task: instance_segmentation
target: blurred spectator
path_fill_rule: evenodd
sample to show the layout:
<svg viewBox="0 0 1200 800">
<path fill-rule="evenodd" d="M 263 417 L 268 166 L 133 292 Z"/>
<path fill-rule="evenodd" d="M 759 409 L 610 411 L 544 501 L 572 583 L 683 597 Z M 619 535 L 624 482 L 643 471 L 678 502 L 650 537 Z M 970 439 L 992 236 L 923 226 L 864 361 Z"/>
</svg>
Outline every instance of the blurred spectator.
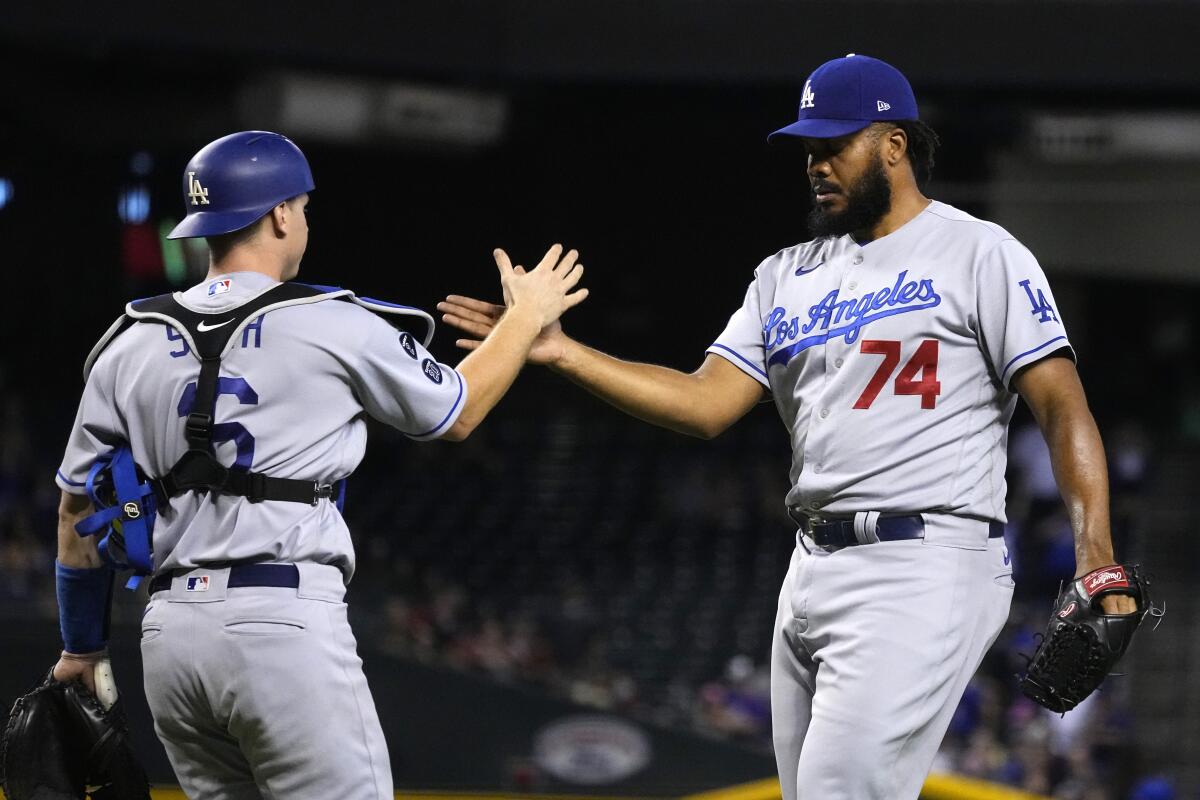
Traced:
<svg viewBox="0 0 1200 800">
<path fill-rule="evenodd" d="M 1151 776 L 1142 779 L 1137 783 L 1129 796 L 1129 800 L 1175 800 L 1177 795 L 1170 780 L 1161 776 Z"/>
</svg>

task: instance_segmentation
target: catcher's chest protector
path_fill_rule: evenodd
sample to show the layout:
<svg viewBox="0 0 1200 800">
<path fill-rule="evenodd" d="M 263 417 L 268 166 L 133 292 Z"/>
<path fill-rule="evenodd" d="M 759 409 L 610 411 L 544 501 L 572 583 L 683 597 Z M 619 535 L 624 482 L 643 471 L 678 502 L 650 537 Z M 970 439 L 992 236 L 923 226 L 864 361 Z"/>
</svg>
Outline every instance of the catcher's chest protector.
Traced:
<svg viewBox="0 0 1200 800">
<path fill-rule="evenodd" d="M 198 312 L 182 304 L 173 293 L 130 302 L 125 312 L 93 349 L 85 364 L 85 380 L 100 353 L 121 333 L 137 321 L 171 325 L 186 342 L 191 353 L 201 362 L 194 394 L 183 398 L 189 404 L 184 431 L 188 449 L 166 475 L 148 478 L 134 462 L 129 447 L 122 447 L 98 460 L 88 477 L 86 489 L 99 510 L 76 526 L 80 536 L 105 534 L 98 547 L 117 567 L 133 569 L 128 588 L 136 588 L 142 577 L 152 573 L 152 530 L 157 508 L 174 496 L 190 491 L 208 491 L 244 497 L 253 502 L 267 500 L 316 504 L 322 499 L 334 499 L 339 487 L 313 480 L 281 479 L 245 469 L 227 468 L 216 459 L 213 446 L 215 404 L 219 389 L 221 359 L 236 337 L 251 321 L 277 309 L 335 299 L 355 303 L 396 324 L 401 317 L 417 317 L 427 324 L 423 345 L 430 342 L 434 327 L 432 317 L 418 309 L 355 296 L 350 290 L 294 283 L 280 283 L 235 308 L 212 312 Z"/>
</svg>

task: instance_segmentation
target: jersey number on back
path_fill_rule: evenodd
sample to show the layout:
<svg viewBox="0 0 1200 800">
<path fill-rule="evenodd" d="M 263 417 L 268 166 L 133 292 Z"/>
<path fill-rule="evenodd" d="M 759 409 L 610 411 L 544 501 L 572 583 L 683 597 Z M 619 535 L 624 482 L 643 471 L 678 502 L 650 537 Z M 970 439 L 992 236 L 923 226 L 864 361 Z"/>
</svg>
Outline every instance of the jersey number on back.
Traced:
<svg viewBox="0 0 1200 800">
<path fill-rule="evenodd" d="M 235 442 L 237 454 L 233 467 L 238 469 L 249 470 L 253 462 L 255 442 L 254 437 L 239 422 L 214 423 L 212 439 L 214 445 L 226 442 Z M 219 377 L 216 397 L 233 394 L 241 404 L 258 405 L 258 395 L 243 378 Z M 177 409 L 179 417 L 186 417 L 194 408 L 197 389 L 197 382 L 190 382 L 185 388 L 178 405 Z"/>
<path fill-rule="evenodd" d="M 924 340 L 897 376 L 894 383 L 894 394 L 899 395 L 920 395 L 922 409 L 933 409 L 936 405 L 936 399 L 942 389 L 937 377 L 939 346 L 938 340 Z M 854 405 L 855 409 L 869 409 L 888 381 L 901 359 L 901 342 L 893 340 L 862 340 L 859 352 L 864 354 L 883 355 L 883 361 Z"/>
</svg>

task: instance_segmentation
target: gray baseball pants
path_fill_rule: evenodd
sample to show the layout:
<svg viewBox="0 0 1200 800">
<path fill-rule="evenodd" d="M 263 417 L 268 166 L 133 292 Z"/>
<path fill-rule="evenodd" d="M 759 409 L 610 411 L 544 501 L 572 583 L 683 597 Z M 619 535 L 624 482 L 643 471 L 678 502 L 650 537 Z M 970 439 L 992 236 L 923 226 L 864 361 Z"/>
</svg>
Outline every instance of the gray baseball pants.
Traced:
<svg viewBox="0 0 1200 800">
<path fill-rule="evenodd" d="M 773 738 L 784 800 L 913 800 L 917 797 L 965 687 L 1007 619 L 1012 596 L 1012 571 L 1002 537 L 988 540 L 987 523 L 950 516 L 927 514 L 925 539 L 867 544 L 826 552 L 801 535 L 781 591 L 772 651 L 771 679 Z"/>
<path fill-rule="evenodd" d="M 334 566 L 300 563 L 299 588 L 255 587 L 226 588 L 228 569 L 197 569 L 173 579 L 171 588 L 153 594 L 143 618 L 141 643 L 146 693 L 157 731 L 183 790 L 191 800 L 299 800 L 303 798 L 353 800 L 392 800 L 393 791 L 387 747 L 347 619 L 342 573 Z M 189 590 L 188 577 L 207 577 L 209 581 L 193 581 Z"/>
</svg>

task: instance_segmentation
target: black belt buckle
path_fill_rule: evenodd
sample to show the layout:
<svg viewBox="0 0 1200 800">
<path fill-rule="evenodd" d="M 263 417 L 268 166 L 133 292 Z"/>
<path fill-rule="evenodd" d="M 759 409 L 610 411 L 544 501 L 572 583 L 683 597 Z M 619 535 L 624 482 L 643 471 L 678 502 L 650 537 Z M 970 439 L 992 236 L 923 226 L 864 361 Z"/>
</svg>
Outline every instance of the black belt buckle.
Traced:
<svg viewBox="0 0 1200 800">
<path fill-rule="evenodd" d="M 330 499 L 333 494 L 333 484 L 326 483 L 322 483 L 318 481 L 314 481 L 313 490 L 313 497 L 311 503 L 314 507 L 323 499 Z"/>
<path fill-rule="evenodd" d="M 804 513 L 798 509 L 789 508 L 789 514 L 799 526 L 802 533 L 812 540 L 815 545 L 828 552 L 832 552 L 850 544 L 857 544 L 857 539 L 848 543 L 844 540 L 844 536 L 839 536 L 842 532 L 842 524 L 845 520 L 827 519 L 816 514 L 810 515 Z M 853 520 L 848 520 L 851 527 L 851 537 L 853 540 Z"/>
<path fill-rule="evenodd" d="M 860 544 L 854 532 L 854 519 L 835 519 L 831 520 L 821 519 L 819 521 L 810 523 L 810 537 L 816 545 L 829 552 Z"/>
</svg>

